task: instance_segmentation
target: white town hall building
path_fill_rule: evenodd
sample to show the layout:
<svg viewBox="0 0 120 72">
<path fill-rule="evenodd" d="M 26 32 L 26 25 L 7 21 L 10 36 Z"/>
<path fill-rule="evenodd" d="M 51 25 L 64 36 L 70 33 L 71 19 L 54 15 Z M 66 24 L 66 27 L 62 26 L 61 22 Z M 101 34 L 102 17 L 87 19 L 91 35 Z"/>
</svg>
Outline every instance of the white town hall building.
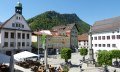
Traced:
<svg viewBox="0 0 120 72">
<path fill-rule="evenodd" d="M 95 22 L 95 23 L 92 27 L 92 47 L 94 50 L 94 52 L 98 50 L 107 50 L 120 49 L 120 17 L 116 17 L 108 19 L 107 19 Z"/>
<path fill-rule="evenodd" d="M 22 5 L 19 1 L 15 7 L 15 14 L 13 16 L 3 23 L 0 24 L 0 52 L 3 53 L 10 55 L 12 50 L 16 50 L 16 52 L 26 50 L 30 51 L 31 49 L 31 30 L 29 26 L 28 25 L 28 24 L 22 14 Z"/>
</svg>

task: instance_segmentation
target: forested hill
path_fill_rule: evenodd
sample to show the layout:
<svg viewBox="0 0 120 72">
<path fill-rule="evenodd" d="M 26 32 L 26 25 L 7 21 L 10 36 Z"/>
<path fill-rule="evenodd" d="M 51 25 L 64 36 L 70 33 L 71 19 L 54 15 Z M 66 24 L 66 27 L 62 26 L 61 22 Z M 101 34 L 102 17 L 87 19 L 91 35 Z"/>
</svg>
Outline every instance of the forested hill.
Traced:
<svg viewBox="0 0 120 72">
<path fill-rule="evenodd" d="M 34 17 L 27 20 L 27 21 L 29 25 L 33 31 L 37 29 L 50 29 L 54 26 L 56 26 L 62 24 L 67 24 L 76 23 L 79 30 L 79 34 L 85 33 L 88 32 L 89 28 L 89 24 L 88 24 L 80 19 L 76 14 L 61 14 L 54 11 L 47 11 L 47 12 L 40 14 Z"/>
</svg>

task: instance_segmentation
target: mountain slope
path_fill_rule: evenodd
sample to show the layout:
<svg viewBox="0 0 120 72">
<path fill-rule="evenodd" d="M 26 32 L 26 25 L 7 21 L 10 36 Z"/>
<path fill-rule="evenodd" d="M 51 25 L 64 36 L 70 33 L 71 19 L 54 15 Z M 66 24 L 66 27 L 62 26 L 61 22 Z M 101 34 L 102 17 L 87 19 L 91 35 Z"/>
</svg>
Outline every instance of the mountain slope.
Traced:
<svg viewBox="0 0 120 72">
<path fill-rule="evenodd" d="M 76 23 L 77 25 L 78 30 L 79 28 L 79 34 L 85 33 L 88 32 L 89 28 L 89 24 L 88 24 L 83 21 L 75 14 L 61 14 L 54 11 L 47 11 L 47 12 L 40 14 L 34 17 L 27 20 L 27 21 L 29 25 L 33 31 L 37 29 L 50 29 L 54 26 L 60 25 L 63 24 L 65 25 L 66 24 Z"/>
</svg>

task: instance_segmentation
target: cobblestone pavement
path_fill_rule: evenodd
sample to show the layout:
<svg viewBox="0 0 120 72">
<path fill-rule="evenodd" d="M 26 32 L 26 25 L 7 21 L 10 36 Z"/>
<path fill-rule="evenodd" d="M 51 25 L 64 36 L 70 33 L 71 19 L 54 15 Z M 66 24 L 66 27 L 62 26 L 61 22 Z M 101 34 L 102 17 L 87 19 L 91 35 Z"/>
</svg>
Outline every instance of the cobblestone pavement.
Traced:
<svg viewBox="0 0 120 72">
<path fill-rule="evenodd" d="M 72 61 L 71 62 L 73 66 L 70 68 L 69 72 L 80 72 L 79 64 L 79 60 L 82 59 L 82 55 L 81 57 L 79 53 L 73 53 L 71 59 L 68 61 Z M 82 69 L 83 71 L 81 72 L 103 72 L 103 68 L 101 67 L 87 67 L 87 64 L 83 63 L 82 65 Z M 59 56 L 58 54 L 56 59 L 54 58 L 48 58 L 48 63 L 54 66 L 58 66 L 61 64 L 59 63 L 64 63 L 64 60 L 60 58 L 60 54 Z M 115 70 L 115 68 L 112 67 L 108 67 L 109 71 L 112 72 Z M 116 70 L 118 72 L 120 72 L 120 68 L 116 68 Z M 85 57 L 88 58 L 88 56 Z"/>
</svg>

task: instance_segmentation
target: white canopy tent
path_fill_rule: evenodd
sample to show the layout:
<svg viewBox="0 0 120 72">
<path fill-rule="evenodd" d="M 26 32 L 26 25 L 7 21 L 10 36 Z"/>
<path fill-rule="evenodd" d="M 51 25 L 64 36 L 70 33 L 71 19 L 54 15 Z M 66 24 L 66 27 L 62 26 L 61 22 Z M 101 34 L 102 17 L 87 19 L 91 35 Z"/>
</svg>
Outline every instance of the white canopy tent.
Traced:
<svg viewBox="0 0 120 72">
<path fill-rule="evenodd" d="M 0 53 L 0 63 L 9 63 L 10 61 L 10 56 L 8 56 L 4 54 Z"/>
<path fill-rule="evenodd" d="M 22 60 L 26 58 L 37 56 L 39 55 L 26 51 L 24 51 L 19 53 L 18 53 L 14 55 L 14 59 L 18 61 Z"/>
</svg>

